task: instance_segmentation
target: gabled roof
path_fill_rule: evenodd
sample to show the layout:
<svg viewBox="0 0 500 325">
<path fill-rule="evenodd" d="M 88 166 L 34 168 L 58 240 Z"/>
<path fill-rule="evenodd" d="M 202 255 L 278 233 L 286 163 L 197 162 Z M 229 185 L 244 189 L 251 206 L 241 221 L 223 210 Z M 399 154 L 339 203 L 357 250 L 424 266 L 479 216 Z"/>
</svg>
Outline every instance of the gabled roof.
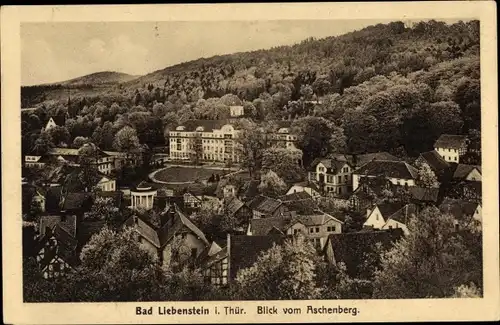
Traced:
<svg viewBox="0 0 500 325">
<path fill-rule="evenodd" d="M 414 167 L 403 161 L 396 161 L 374 160 L 364 165 L 354 172 L 355 174 L 362 175 L 378 176 L 378 175 L 387 177 L 403 179 L 416 179 L 418 174 L 417 170 Z"/>
<path fill-rule="evenodd" d="M 439 207 L 442 212 L 451 214 L 458 220 L 469 222 L 474 214 L 477 208 L 481 204 L 477 203 L 469 202 L 457 199 L 445 198 Z"/>
<path fill-rule="evenodd" d="M 320 192 L 318 185 L 313 182 L 305 181 L 301 182 L 299 182 L 292 185 L 288 190 L 290 190 L 291 187 L 296 186 L 301 186 L 305 188 L 308 187 L 316 191 L 316 192 Z"/>
<path fill-rule="evenodd" d="M 55 215 L 44 215 L 40 217 L 39 226 L 39 230 L 40 234 L 44 235 L 47 228 L 54 229 L 58 225 L 65 229 L 71 236 L 76 237 L 76 224 L 77 220 L 76 216 L 72 215 L 65 216 Z"/>
<path fill-rule="evenodd" d="M 230 272 L 230 279 L 236 278 L 237 272 L 241 269 L 251 267 L 257 260 L 260 254 L 273 247 L 273 244 L 280 245 L 284 242 L 287 237 L 281 235 L 259 236 L 233 235 L 230 238 Z"/>
<path fill-rule="evenodd" d="M 435 148 L 448 148 L 459 149 L 465 146 L 466 145 L 467 137 L 463 135 L 456 135 L 442 134 L 436 141 L 434 145 Z"/>
<path fill-rule="evenodd" d="M 338 174 L 336 173 L 340 172 L 341 168 L 347 164 L 347 165 L 351 166 L 350 162 L 346 161 L 343 161 L 332 158 L 333 159 L 323 158 L 316 158 L 311 165 L 311 169 L 315 169 L 319 163 L 323 164 L 327 169 L 327 173 Z"/>
<path fill-rule="evenodd" d="M 399 202 L 395 202 L 393 203 L 385 203 L 376 205 L 385 220 L 386 220 L 396 212 L 404 207 L 404 204 Z"/>
<path fill-rule="evenodd" d="M 367 231 L 347 233 L 330 234 L 324 249 L 324 253 L 330 246 L 332 249 L 334 254 L 335 262 L 338 263 L 343 262 L 346 266 L 348 275 L 355 277 L 366 276 L 362 271 L 361 267 L 366 259 L 366 254 L 373 252 L 377 243 L 381 243 L 384 250 L 388 250 L 392 247 L 393 243 L 400 239 L 403 235 L 402 229 L 389 229 L 391 230 Z"/>
<path fill-rule="evenodd" d="M 143 220 L 139 217 L 134 215 L 127 219 L 124 224 L 129 227 L 133 227 L 141 236 L 145 238 L 157 248 L 160 248 L 160 240 L 157 232 L 152 225 Z"/>
<path fill-rule="evenodd" d="M 412 199 L 419 201 L 426 202 L 437 202 L 438 200 L 439 192 L 439 188 L 430 188 L 414 186 L 412 186 L 408 188 L 408 189 Z"/>
<path fill-rule="evenodd" d="M 410 217 L 416 215 L 417 211 L 416 205 L 412 204 L 408 204 L 406 205 L 405 205 L 400 209 L 391 215 L 389 217 L 387 220 L 394 220 L 401 223 L 406 225 L 408 222 Z"/>
<path fill-rule="evenodd" d="M 226 210 L 231 214 L 229 215 L 233 215 L 237 212 L 245 205 L 242 201 L 235 197 L 232 198 L 230 198 L 225 204 L 225 206 Z"/>
<path fill-rule="evenodd" d="M 438 152 L 434 150 L 426 152 L 420 154 L 420 157 L 425 160 L 426 163 L 435 171 L 440 171 L 446 169 L 450 167 L 450 164 L 444 160 Z"/>
<path fill-rule="evenodd" d="M 214 263 L 222 259 L 223 258 L 227 257 L 228 254 L 227 247 L 221 248 L 215 241 L 209 246 L 207 246 L 197 258 L 196 263 L 198 265 L 203 265 L 204 268 L 208 267 Z"/>
<path fill-rule="evenodd" d="M 458 179 L 465 179 L 475 168 L 481 175 L 481 166 L 476 165 L 458 164 L 453 175 L 453 178 Z"/>
<path fill-rule="evenodd" d="M 278 200 L 266 196 L 260 195 L 256 197 L 249 203 L 249 207 L 253 210 L 266 214 L 271 214 L 275 212 L 282 204 L 282 202 Z"/>
<path fill-rule="evenodd" d="M 158 231 L 159 242 L 161 247 L 165 245 L 180 231 L 184 228 L 190 231 L 196 235 L 199 239 L 203 241 L 206 246 L 210 244 L 206 238 L 203 232 L 184 215 L 176 205 L 172 208 L 174 209 L 171 215 L 171 219 L 166 222 Z"/>
<path fill-rule="evenodd" d="M 318 214 L 306 215 L 290 215 L 288 214 L 284 216 L 272 217 L 256 219 L 250 219 L 250 226 L 252 231 L 252 235 L 261 236 L 268 235 L 274 229 L 278 230 L 281 232 L 285 233 L 288 228 L 297 223 L 301 223 L 304 225 L 309 227 L 314 226 L 318 226 L 322 225 L 331 220 L 344 224 L 342 221 L 330 215 L 323 213 L 316 213 Z"/>
</svg>

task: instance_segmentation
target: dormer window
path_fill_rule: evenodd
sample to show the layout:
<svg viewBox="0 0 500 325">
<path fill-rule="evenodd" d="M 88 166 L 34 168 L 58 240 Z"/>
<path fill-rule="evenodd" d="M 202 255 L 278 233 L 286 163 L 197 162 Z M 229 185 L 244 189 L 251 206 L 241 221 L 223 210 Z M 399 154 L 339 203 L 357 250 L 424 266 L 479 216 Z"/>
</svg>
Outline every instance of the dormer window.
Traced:
<svg viewBox="0 0 500 325">
<path fill-rule="evenodd" d="M 196 129 L 196 132 L 201 132 L 205 129 L 201 126 L 198 126 Z"/>
<path fill-rule="evenodd" d="M 184 131 L 185 129 L 185 127 L 183 126 L 178 126 L 176 129 L 176 131 Z"/>
</svg>

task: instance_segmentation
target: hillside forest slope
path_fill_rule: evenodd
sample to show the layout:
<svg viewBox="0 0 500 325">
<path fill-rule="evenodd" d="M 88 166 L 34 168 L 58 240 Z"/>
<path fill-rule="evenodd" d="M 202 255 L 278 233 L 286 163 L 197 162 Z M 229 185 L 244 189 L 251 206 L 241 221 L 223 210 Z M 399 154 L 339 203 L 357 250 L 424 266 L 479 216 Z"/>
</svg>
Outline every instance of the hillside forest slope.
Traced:
<svg viewBox="0 0 500 325">
<path fill-rule="evenodd" d="M 246 117 L 255 121 L 291 119 L 296 127 L 309 123 L 325 123 L 334 135 L 320 154 L 324 155 L 337 150 L 355 153 L 384 150 L 395 154 L 414 156 L 423 151 L 432 149 L 433 142 L 441 133 L 470 134 L 477 138 L 480 131 L 480 88 L 479 21 L 460 22 L 449 25 L 443 22 L 429 21 L 407 26 L 402 22 L 375 25 L 340 36 L 321 39 L 307 39 L 296 45 L 206 58 L 175 65 L 140 77 L 112 78 L 100 83 L 98 78 L 82 78 L 83 82 L 70 81 L 55 85 L 22 87 L 22 103 L 24 107 L 40 107 L 34 112 L 23 114 L 23 152 L 32 152 L 41 126 L 52 116 L 69 114 L 62 135 L 50 141 L 63 142 L 70 146 L 77 137 L 89 139 L 105 149 L 112 149 L 114 135 L 127 124 L 137 130 L 140 142 L 150 145 L 164 145 L 166 140 L 164 133 L 178 123 L 191 119 L 219 119 L 229 117 L 229 105 L 240 104 L 244 107 Z"/>
</svg>

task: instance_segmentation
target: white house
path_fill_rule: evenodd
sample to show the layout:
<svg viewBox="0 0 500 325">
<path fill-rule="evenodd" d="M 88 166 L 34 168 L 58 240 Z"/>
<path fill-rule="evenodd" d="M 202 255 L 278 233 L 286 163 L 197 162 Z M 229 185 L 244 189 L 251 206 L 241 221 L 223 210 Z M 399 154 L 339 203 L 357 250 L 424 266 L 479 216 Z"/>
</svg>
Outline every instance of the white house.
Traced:
<svg viewBox="0 0 500 325">
<path fill-rule="evenodd" d="M 50 116 L 49 120 L 46 125 L 44 129 L 46 131 L 50 130 L 52 128 L 56 127 L 57 125 L 53 118 L 51 117 Z"/>
<path fill-rule="evenodd" d="M 358 188 L 359 184 L 360 178 L 365 177 L 369 178 L 384 177 L 390 181 L 393 185 L 408 186 L 415 186 L 415 182 L 418 176 L 418 170 L 404 161 L 395 161 L 373 160 L 353 172 L 352 177 L 353 175 L 352 186 L 354 191 Z"/>
<path fill-rule="evenodd" d="M 104 174 L 101 174 L 102 177 L 101 178 L 97 184 L 98 187 L 103 191 L 115 191 L 116 189 L 116 180 L 111 177 Z"/>
<path fill-rule="evenodd" d="M 349 162 L 333 159 L 317 159 L 311 164 L 311 168 L 308 174 L 308 181 L 320 183 L 324 191 L 339 195 L 349 194 L 352 190 L 352 180 L 351 176 L 353 169 Z"/>
<path fill-rule="evenodd" d="M 294 184 L 290 187 L 286 194 L 287 195 L 294 194 L 292 193 L 304 192 L 308 194 L 313 198 L 319 198 L 321 195 L 319 191 L 319 189 L 314 183 L 305 181 L 307 182 L 302 182 Z"/>
<path fill-rule="evenodd" d="M 462 135 L 456 135 L 442 134 L 436 141 L 434 145 L 434 149 L 442 156 L 445 161 L 450 162 L 459 163 L 460 156 L 466 153 L 467 147 L 467 137 Z"/>
<path fill-rule="evenodd" d="M 230 106 L 230 116 L 233 117 L 238 117 L 244 115 L 244 111 L 243 106 L 239 105 L 237 106 Z"/>
<path fill-rule="evenodd" d="M 409 232 L 407 225 L 409 219 L 412 215 L 416 215 L 416 206 L 412 204 L 392 203 L 376 205 L 373 209 L 367 209 L 367 219 L 363 225 L 365 227 L 376 229 L 394 229 L 401 228 L 406 236 Z"/>
<path fill-rule="evenodd" d="M 481 181 L 482 177 L 481 170 L 481 166 L 471 165 L 462 164 L 458 164 L 456 169 L 453 175 L 453 178 L 458 180 L 475 181 Z"/>
</svg>

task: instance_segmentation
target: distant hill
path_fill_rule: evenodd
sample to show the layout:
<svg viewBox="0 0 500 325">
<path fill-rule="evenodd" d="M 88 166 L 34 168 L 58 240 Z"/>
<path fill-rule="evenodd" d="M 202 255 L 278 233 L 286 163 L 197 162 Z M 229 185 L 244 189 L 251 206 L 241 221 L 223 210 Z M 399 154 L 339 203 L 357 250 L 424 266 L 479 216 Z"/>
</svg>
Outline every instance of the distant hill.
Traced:
<svg viewBox="0 0 500 325">
<path fill-rule="evenodd" d="M 95 85 L 102 84 L 121 83 L 129 81 L 137 78 L 139 76 L 130 75 L 125 73 L 110 71 L 105 71 L 101 72 L 98 72 L 65 81 L 56 83 L 65 86 L 89 85 L 87 84 Z"/>
</svg>

